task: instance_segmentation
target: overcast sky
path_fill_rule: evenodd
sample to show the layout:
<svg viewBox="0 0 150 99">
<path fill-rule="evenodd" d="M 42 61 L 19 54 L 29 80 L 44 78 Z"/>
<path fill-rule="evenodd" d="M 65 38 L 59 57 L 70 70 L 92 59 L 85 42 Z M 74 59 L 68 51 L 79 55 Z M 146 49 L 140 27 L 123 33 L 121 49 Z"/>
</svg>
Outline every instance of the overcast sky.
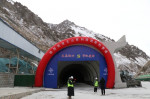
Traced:
<svg viewBox="0 0 150 99">
<path fill-rule="evenodd" d="M 67 19 L 73 22 L 77 25 L 84 27 L 97 33 L 99 33 L 109 37 L 117 41 L 120 38 L 124 35 L 126 35 L 127 42 L 132 45 L 134 45 L 138 47 L 148 54 L 150 57 L 150 0 L 13 0 L 21 3 L 26 6 L 32 11 L 40 17 L 46 22 L 49 23 L 57 24 Z"/>
</svg>

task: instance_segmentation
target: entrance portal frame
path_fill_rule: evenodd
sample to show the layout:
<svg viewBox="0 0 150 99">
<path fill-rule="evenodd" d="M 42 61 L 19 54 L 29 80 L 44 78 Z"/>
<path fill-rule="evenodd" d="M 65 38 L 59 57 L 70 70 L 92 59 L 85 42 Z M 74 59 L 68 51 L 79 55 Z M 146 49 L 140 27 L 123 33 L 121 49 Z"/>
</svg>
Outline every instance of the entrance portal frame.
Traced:
<svg viewBox="0 0 150 99">
<path fill-rule="evenodd" d="M 113 59 L 111 54 L 107 47 L 101 42 L 95 39 L 88 37 L 71 37 L 73 38 L 69 38 L 64 40 L 60 42 L 59 42 L 50 48 L 45 54 L 41 60 L 38 66 L 35 77 L 35 86 L 38 87 L 42 87 L 43 85 L 44 72 L 48 63 L 55 54 L 61 50 L 69 46 L 78 45 L 82 44 L 83 45 L 88 45 L 89 47 L 91 46 L 98 50 L 98 51 L 102 53 L 105 59 L 107 64 L 108 76 L 106 86 L 108 88 L 112 88 L 114 87 L 115 79 L 115 67 Z"/>
</svg>

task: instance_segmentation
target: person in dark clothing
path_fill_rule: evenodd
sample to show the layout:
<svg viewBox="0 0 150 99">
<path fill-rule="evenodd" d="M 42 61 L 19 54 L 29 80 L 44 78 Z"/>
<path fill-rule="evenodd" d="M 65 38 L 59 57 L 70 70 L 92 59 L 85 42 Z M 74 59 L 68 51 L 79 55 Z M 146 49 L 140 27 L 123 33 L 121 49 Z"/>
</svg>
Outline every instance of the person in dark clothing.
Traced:
<svg viewBox="0 0 150 99">
<path fill-rule="evenodd" d="M 103 77 L 102 77 L 100 81 L 100 86 L 102 95 L 105 95 L 105 81 Z"/>
<path fill-rule="evenodd" d="M 98 82 L 98 78 L 96 76 L 94 84 L 94 92 L 97 92 Z"/>
<path fill-rule="evenodd" d="M 71 99 L 71 96 L 74 96 L 74 87 L 73 82 L 74 84 L 73 77 L 72 75 L 71 78 L 70 76 L 67 83 L 68 89 L 68 93 L 69 99 Z"/>
</svg>

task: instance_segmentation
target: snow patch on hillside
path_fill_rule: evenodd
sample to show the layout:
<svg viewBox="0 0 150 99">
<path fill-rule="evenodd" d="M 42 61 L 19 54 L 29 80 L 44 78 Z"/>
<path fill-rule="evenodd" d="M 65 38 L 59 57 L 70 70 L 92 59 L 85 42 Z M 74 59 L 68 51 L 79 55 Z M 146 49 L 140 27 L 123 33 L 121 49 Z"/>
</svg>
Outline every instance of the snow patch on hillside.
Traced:
<svg viewBox="0 0 150 99">
<path fill-rule="evenodd" d="M 9 2 L 10 2 L 13 6 L 15 2 L 11 0 L 6 0 Z"/>
<path fill-rule="evenodd" d="M 124 56 L 119 53 L 114 53 L 115 59 L 117 64 L 117 68 L 119 65 L 128 65 L 133 63 L 131 62 L 133 62 L 141 66 L 144 66 L 146 64 L 147 60 L 141 57 L 136 57 L 136 60 L 130 59 L 125 56 Z"/>
<path fill-rule="evenodd" d="M 79 36 L 79 33 L 83 34 L 82 35 L 82 36 L 95 38 L 94 34 L 89 31 L 86 31 L 82 29 L 79 27 L 77 27 L 71 26 L 71 29 L 75 31 L 76 35 L 75 33 L 75 36 Z"/>
<path fill-rule="evenodd" d="M 146 64 L 147 60 L 146 60 L 142 57 L 137 57 L 136 60 L 138 60 L 134 62 L 140 65 L 140 66 L 144 66 Z"/>
<path fill-rule="evenodd" d="M 120 65 L 127 65 L 131 63 L 131 59 L 130 61 L 126 56 L 124 56 L 119 53 L 114 53 L 115 58 L 117 66 L 118 67 Z"/>
<path fill-rule="evenodd" d="M 80 36 L 90 37 L 96 39 L 97 39 L 96 36 L 102 39 L 105 39 L 105 41 L 109 41 L 112 42 L 110 39 L 102 35 L 89 30 L 88 30 L 85 28 L 80 27 L 76 26 L 71 26 L 71 29 L 75 31 L 75 36 L 74 34 L 75 37 Z"/>
<path fill-rule="evenodd" d="M 8 12 L 10 12 L 10 10 L 5 7 L 2 8 L 4 9 Z"/>
</svg>

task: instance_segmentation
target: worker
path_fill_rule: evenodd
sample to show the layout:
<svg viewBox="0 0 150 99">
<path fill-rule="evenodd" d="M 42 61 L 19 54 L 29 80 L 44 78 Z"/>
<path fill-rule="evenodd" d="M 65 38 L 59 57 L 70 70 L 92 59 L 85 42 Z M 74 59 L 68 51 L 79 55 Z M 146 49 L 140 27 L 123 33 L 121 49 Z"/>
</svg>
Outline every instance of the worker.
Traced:
<svg viewBox="0 0 150 99">
<path fill-rule="evenodd" d="M 73 77 L 72 75 L 71 78 L 70 76 L 67 83 L 68 85 L 68 95 L 69 99 L 71 99 L 71 96 L 74 96 L 74 87 L 73 82 L 74 84 Z"/>
<path fill-rule="evenodd" d="M 94 92 L 97 92 L 98 82 L 98 78 L 96 76 L 94 83 Z"/>
<path fill-rule="evenodd" d="M 101 94 L 104 95 L 105 95 L 105 81 L 103 77 L 102 77 L 100 81 Z"/>
</svg>

